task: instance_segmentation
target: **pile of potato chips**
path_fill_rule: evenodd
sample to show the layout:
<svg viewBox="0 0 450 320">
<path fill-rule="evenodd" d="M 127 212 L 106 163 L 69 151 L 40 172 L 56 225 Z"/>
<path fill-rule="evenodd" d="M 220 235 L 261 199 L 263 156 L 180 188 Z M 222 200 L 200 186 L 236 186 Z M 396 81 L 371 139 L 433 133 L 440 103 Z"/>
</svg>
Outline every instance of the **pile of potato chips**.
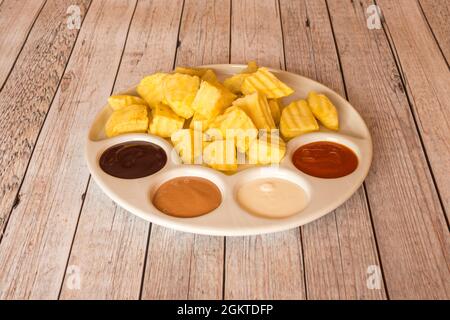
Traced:
<svg viewBox="0 0 450 320">
<path fill-rule="evenodd" d="M 204 68 L 193 68 L 177 67 L 174 73 L 156 73 L 142 79 L 136 89 L 139 96 L 123 95 L 112 96 L 107 100 L 113 112 L 106 124 L 105 131 L 108 137 L 129 133 L 148 133 L 170 139 L 184 163 L 206 163 L 211 167 L 223 171 L 233 171 L 237 169 L 239 155 L 247 155 L 246 163 L 261 164 L 280 163 L 286 152 L 285 141 L 305 133 L 319 130 L 318 120 L 325 127 L 337 131 L 339 127 L 337 109 L 325 95 L 310 92 L 306 100 L 296 100 L 283 108 L 280 99 L 292 94 L 294 90 L 281 81 L 266 68 L 257 66 L 255 62 L 249 62 L 247 69 L 220 82 L 213 70 Z M 278 128 L 281 132 L 281 138 L 278 132 Z"/>
</svg>

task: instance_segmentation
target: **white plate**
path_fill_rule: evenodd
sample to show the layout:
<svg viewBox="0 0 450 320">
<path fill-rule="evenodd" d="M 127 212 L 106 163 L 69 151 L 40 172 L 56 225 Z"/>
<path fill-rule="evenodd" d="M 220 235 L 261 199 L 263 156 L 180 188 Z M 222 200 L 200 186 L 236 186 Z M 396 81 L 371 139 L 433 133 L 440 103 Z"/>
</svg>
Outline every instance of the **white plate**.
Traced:
<svg viewBox="0 0 450 320">
<path fill-rule="evenodd" d="M 290 229 L 313 221 L 332 211 L 344 202 L 360 187 L 370 168 L 372 157 L 372 143 L 370 134 L 365 122 L 349 102 L 327 87 L 310 79 L 286 71 L 271 70 L 278 78 L 294 89 L 296 93 L 282 100 L 284 105 L 294 100 L 306 97 L 311 90 L 326 94 L 336 106 L 339 114 L 340 128 L 339 132 L 332 132 L 321 127 L 320 132 L 306 134 L 288 141 L 286 155 L 279 166 L 251 167 L 231 175 L 225 175 L 218 171 L 199 165 L 182 165 L 177 157 L 172 157 L 172 145 L 164 139 L 148 134 L 128 134 L 106 139 L 104 131 L 104 125 L 112 111 L 108 105 L 104 106 L 92 125 L 87 138 L 86 155 L 88 166 L 93 178 L 104 192 L 119 205 L 130 212 L 144 219 L 160 225 L 182 231 L 211 235 L 236 236 L 262 234 Z M 300 185 L 307 192 L 309 203 L 305 209 L 290 217 L 279 219 L 272 219 L 257 217 L 243 210 L 236 201 L 236 192 L 243 182 L 262 177 L 277 177 L 287 179 Z M 200 176 L 211 180 L 218 186 L 222 193 L 223 200 L 221 205 L 209 214 L 193 218 L 178 218 L 169 216 L 157 210 L 152 204 L 151 199 L 158 186 L 170 179 L 179 176 Z M 147 177 L 131 180 L 115 178 L 103 172 L 98 163 L 100 156 L 108 148 L 124 141 L 148 141 L 159 145 L 167 152 L 168 160 L 164 168 L 155 174 Z M 347 146 L 355 152 L 359 160 L 358 168 L 349 175 L 336 179 L 324 179 L 312 177 L 301 172 L 294 167 L 291 161 L 293 152 L 300 146 L 313 141 L 333 141 Z M 212 68 L 221 80 L 242 70 L 245 65 L 209 65 L 204 67 Z M 123 93 L 136 93 L 133 89 Z"/>
</svg>

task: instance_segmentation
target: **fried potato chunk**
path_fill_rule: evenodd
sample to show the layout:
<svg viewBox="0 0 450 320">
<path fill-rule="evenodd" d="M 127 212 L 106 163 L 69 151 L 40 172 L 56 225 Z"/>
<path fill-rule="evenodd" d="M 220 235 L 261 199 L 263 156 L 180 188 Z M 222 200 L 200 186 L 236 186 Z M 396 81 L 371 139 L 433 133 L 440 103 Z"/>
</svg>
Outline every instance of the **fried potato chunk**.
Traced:
<svg viewBox="0 0 450 320">
<path fill-rule="evenodd" d="M 232 102 L 236 97 L 235 95 L 230 92 L 220 84 L 214 84 L 207 81 L 202 81 L 202 82 L 195 98 L 192 104 L 192 106 L 196 113 L 198 113 L 206 119 L 210 119 L 221 113 L 226 107 L 230 106 Z"/>
<path fill-rule="evenodd" d="M 262 67 L 255 72 L 246 77 L 242 85 L 241 89 L 244 94 L 250 94 L 258 91 L 265 94 L 267 98 L 272 99 L 281 98 L 291 94 L 295 91 L 289 87 L 281 81 L 266 68 Z"/>
<path fill-rule="evenodd" d="M 156 73 L 146 77 L 142 79 L 136 89 L 137 93 L 144 99 L 151 108 L 155 107 L 159 103 L 163 101 L 164 97 L 164 88 L 163 84 L 164 80 L 167 75 L 166 73 Z"/>
<path fill-rule="evenodd" d="M 236 147 L 233 139 L 226 140 L 216 140 L 210 143 L 204 148 L 203 153 L 203 161 L 209 166 L 217 170 L 224 171 L 228 172 L 237 170 L 237 160 Z"/>
<path fill-rule="evenodd" d="M 329 100 L 327 96 L 311 91 L 308 95 L 308 103 L 312 112 L 317 119 L 327 128 L 331 130 L 339 130 L 339 123 L 337 110 L 333 103 Z"/>
<path fill-rule="evenodd" d="M 159 136 L 164 138 L 169 137 L 176 131 L 182 128 L 184 123 L 184 119 L 176 114 L 170 107 L 160 102 L 156 107 L 152 109 L 152 121 L 149 127 L 149 133 Z"/>
<path fill-rule="evenodd" d="M 199 77 L 176 73 L 167 75 L 164 79 L 163 85 L 164 87 L 164 97 L 163 102 L 169 106 L 176 114 L 183 118 L 187 119 L 193 116 L 194 112 L 192 104 L 199 88 L 200 81 Z"/>
<path fill-rule="evenodd" d="M 256 72 L 258 68 L 258 67 L 255 61 L 249 61 L 246 69 L 244 69 L 241 73 L 237 74 L 234 75 L 224 80 L 224 86 L 228 89 L 233 93 L 236 94 L 242 94 L 241 87 L 246 77 L 248 77 L 250 73 Z"/>
<path fill-rule="evenodd" d="M 130 133 L 143 133 L 147 131 L 149 123 L 148 110 L 147 105 L 131 105 L 126 107 L 119 109 L 113 112 L 109 118 L 105 126 L 105 132 L 108 137 L 113 137 L 121 134 Z"/>
<path fill-rule="evenodd" d="M 183 163 L 187 164 L 191 164 L 195 163 L 198 158 L 202 155 L 203 135 L 201 132 L 195 132 L 194 130 L 186 129 L 181 129 L 174 132 L 171 136 L 171 141 L 174 147 L 177 152 Z"/>
<path fill-rule="evenodd" d="M 254 92 L 253 94 L 247 95 L 234 101 L 233 104 L 235 106 L 241 107 L 249 116 L 251 118 L 257 129 L 263 129 L 268 130 L 275 129 L 276 127 L 274 120 L 272 116 L 269 104 L 265 95 L 258 92 Z"/>
<path fill-rule="evenodd" d="M 244 152 L 248 149 L 250 144 L 257 136 L 257 130 L 255 126 L 249 116 L 240 108 L 236 106 L 232 106 L 234 107 L 227 108 L 224 114 L 218 116 L 209 124 L 209 129 L 214 128 L 219 129 L 224 137 L 229 138 L 234 138 L 237 148 L 240 152 Z"/>
<path fill-rule="evenodd" d="M 293 102 L 283 109 L 281 116 L 280 123 L 280 127 L 283 137 L 289 139 L 305 133 L 319 130 L 319 126 L 313 114 L 305 100 L 298 100 Z"/>
<path fill-rule="evenodd" d="M 248 151 L 249 161 L 250 164 L 263 164 L 261 165 L 274 164 L 279 163 L 285 155 L 286 151 L 286 145 L 284 141 L 276 134 L 269 134 L 271 133 L 260 136 L 251 143 Z"/>
<path fill-rule="evenodd" d="M 110 107 L 114 110 L 116 110 L 132 105 L 147 105 L 147 102 L 141 98 L 136 96 L 128 95 L 113 95 L 108 98 L 108 103 Z"/>
<path fill-rule="evenodd" d="M 268 100 L 268 101 L 272 117 L 276 125 L 279 125 L 281 114 L 281 107 L 280 103 L 278 99 L 272 99 Z"/>
</svg>

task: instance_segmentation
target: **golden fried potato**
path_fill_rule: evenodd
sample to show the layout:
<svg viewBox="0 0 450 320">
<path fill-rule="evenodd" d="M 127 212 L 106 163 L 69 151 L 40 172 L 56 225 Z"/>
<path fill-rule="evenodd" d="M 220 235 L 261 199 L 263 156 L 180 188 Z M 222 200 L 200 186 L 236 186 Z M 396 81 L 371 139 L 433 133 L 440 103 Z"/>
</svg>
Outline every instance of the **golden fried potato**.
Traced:
<svg viewBox="0 0 450 320">
<path fill-rule="evenodd" d="M 202 68 L 198 68 L 180 67 L 176 67 L 175 72 L 175 73 L 186 74 L 192 76 L 196 76 L 200 78 L 210 69 Z"/>
<path fill-rule="evenodd" d="M 241 88 L 244 81 L 249 75 L 249 74 L 257 71 L 258 67 L 255 61 L 249 61 L 248 64 L 247 68 L 242 71 L 241 73 L 237 74 L 234 75 L 224 80 L 224 86 L 228 89 L 233 93 L 236 94 L 240 94 L 242 93 Z"/>
<path fill-rule="evenodd" d="M 224 137 L 229 138 L 234 138 L 236 142 L 237 147 L 240 152 L 244 152 L 248 149 L 249 145 L 257 136 L 257 130 L 255 126 L 249 116 L 240 108 L 236 106 L 232 106 L 234 107 L 227 108 L 224 114 L 218 116 L 210 123 L 209 128 L 215 128 L 219 129 Z"/>
<path fill-rule="evenodd" d="M 233 106 L 237 106 L 242 108 L 249 116 L 251 118 L 257 129 L 264 129 L 268 130 L 275 129 L 276 127 L 274 120 L 272 116 L 269 104 L 265 95 L 258 92 L 254 92 L 254 93 L 243 97 L 238 99 L 233 102 Z"/>
<path fill-rule="evenodd" d="M 224 171 L 235 171 L 237 168 L 237 160 L 236 147 L 232 138 L 227 140 L 216 140 L 210 143 L 204 148 L 203 153 L 203 161 L 208 165 L 213 168 L 217 170 Z"/>
<path fill-rule="evenodd" d="M 152 121 L 149 127 L 149 133 L 159 136 L 164 138 L 169 137 L 176 131 L 183 128 L 184 119 L 176 114 L 170 107 L 160 102 L 156 107 L 152 109 Z"/>
<path fill-rule="evenodd" d="M 202 81 L 202 82 L 195 98 L 192 104 L 192 106 L 196 113 L 198 113 L 206 119 L 210 119 L 214 117 L 222 112 L 224 108 L 228 107 L 236 97 L 235 95 L 231 93 L 227 90 L 222 85 L 216 84 L 211 83 L 207 81 Z"/>
<path fill-rule="evenodd" d="M 263 164 L 261 165 L 274 164 L 279 163 L 285 155 L 286 151 L 286 145 L 284 141 L 276 134 L 272 134 L 268 133 L 270 134 L 265 134 L 252 141 L 248 150 L 249 162 L 251 164 Z"/>
<path fill-rule="evenodd" d="M 156 73 L 146 77 L 142 79 L 136 89 L 137 93 L 144 99 L 151 108 L 155 107 L 159 103 L 163 101 L 164 97 L 164 80 L 167 75 L 166 73 Z"/>
<path fill-rule="evenodd" d="M 131 105 L 126 107 L 119 109 L 113 112 L 109 118 L 105 126 L 105 132 L 108 137 L 113 137 L 121 134 L 130 133 L 143 133 L 147 131 L 149 124 L 148 109 L 146 105 Z"/>
<path fill-rule="evenodd" d="M 308 95 L 307 99 L 310 108 L 315 117 L 327 128 L 331 130 L 338 130 L 339 126 L 338 113 L 336 108 L 333 104 L 328 98 L 328 97 L 322 94 L 318 94 L 312 90 Z"/>
<path fill-rule="evenodd" d="M 196 76 L 192 76 L 184 74 L 175 73 L 167 75 L 164 80 L 164 97 L 163 102 L 169 106 L 175 113 L 181 117 L 187 119 L 193 116 L 194 111 L 192 107 L 192 103 L 195 97 L 199 87 L 200 79 Z"/>
<path fill-rule="evenodd" d="M 264 94 L 270 99 L 274 99 L 284 97 L 291 94 L 295 91 L 282 82 L 266 68 L 262 67 L 255 72 L 246 77 L 241 87 L 242 92 L 247 95 L 259 91 Z"/>
<path fill-rule="evenodd" d="M 110 107 L 114 110 L 116 110 L 132 105 L 147 105 L 147 102 L 140 98 L 136 96 L 128 95 L 113 95 L 108 98 L 108 103 Z"/>
<path fill-rule="evenodd" d="M 279 99 L 269 99 L 268 102 L 270 109 L 272 117 L 276 125 L 279 125 L 281 114 L 281 109 L 280 102 L 277 100 Z"/>
<path fill-rule="evenodd" d="M 186 129 L 181 129 L 174 132 L 171 136 L 171 141 L 174 147 L 181 159 L 183 163 L 187 164 L 191 164 L 196 163 L 196 159 L 198 159 L 202 154 L 203 138 L 203 134 L 200 132 L 194 132 L 194 130 Z"/>
<path fill-rule="evenodd" d="M 319 126 L 313 114 L 305 100 L 299 100 L 293 102 L 283 109 L 281 116 L 280 123 L 280 129 L 283 136 L 288 139 L 295 137 L 302 134 L 310 132 L 319 130 Z"/>
</svg>

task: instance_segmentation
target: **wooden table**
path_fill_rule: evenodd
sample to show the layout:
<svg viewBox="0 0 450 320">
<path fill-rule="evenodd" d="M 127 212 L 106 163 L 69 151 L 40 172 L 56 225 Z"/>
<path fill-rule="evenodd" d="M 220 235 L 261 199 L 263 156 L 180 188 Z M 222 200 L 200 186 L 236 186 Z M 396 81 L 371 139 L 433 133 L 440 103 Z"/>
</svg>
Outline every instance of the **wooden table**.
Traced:
<svg viewBox="0 0 450 320">
<path fill-rule="evenodd" d="M 446 0 L 375 0 L 382 13 L 382 25 L 378 28 L 373 2 L 366 0 L 255 0 L 251 1 L 137 0 L 0 0 L 0 245 L 0 298 L 5 299 L 139 299 L 405 299 L 409 298 L 446 299 L 450 298 L 450 240 L 449 233 L 450 195 L 450 2 Z M 244 63 L 252 58 L 261 65 L 284 69 L 318 80 L 347 98 L 363 116 L 371 131 L 374 144 L 374 157 L 371 170 L 363 186 L 350 200 L 320 220 L 286 232 L 252 237 L 210 237 L 178 232 L 145 222 L 116 206 L 90 178 L 83 153 L 86 133 L 94 116 L 110 94 L 137 83 L 141 77 L 158 70 L 169 71 L 177 65 L 197 65 L 215 63 Z M 76 16 L 79 11 L 81 19 L 78 30 Z"/>
</svg>

